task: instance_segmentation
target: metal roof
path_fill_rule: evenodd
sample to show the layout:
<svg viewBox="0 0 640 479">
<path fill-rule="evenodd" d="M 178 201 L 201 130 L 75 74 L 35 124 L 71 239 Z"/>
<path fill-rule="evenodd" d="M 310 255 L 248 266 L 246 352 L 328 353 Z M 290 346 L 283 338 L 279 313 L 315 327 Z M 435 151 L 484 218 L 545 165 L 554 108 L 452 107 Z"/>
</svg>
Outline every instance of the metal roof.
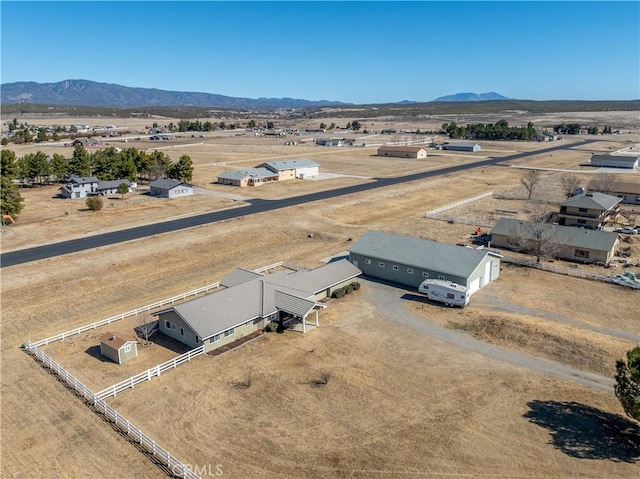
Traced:
<svg viewBox="0 0 640 479">
<path fill-rule="evenodd" d="M 81 184 L 93 183 L 97 183 L 99 182 L 98 178 L 91 176 L 89 177 L 71 177 L 69 181 L 74 183 Z"/>
<path fill-rule="evenodd" d="M 377 151 L 382 151 L 405 152 L 411 152 L 415 153 L 421 150 L 425 150 L 425 147 L 421 146 L 404 146 L 388 145 L 384 145 L 379 147 Z"/>
<path fill-rule="evenodd" d="M 619 235 L 615 233 L 569 226 L 557 225 L 546 225 L 551 233 L 551 237 L 555 243 L 559 245 L 580 248 L 597 251 L 611 251 L 615 246 Z M 512 236 L 517 235 L 526 239 L 533 239 L 534 235 L 532 225 L 535 223 L 508 218 L 501 218 L 491 230 L 491 234 L 496 234 L 506 236 Z"/>
<path fill-rule="evenodd" d="M 489 251 L 469 248 L 417 238 L 370 230 L 365 233 L 359 240 L 348 249 L 349 252 L 387 261 L 399 263 L 467 278 L 474 272 L 488 254 L 494 254 Z"/>
<path fill-rule="evenodd" d="M 622 194 L 631 194 L 640 195 L 640 182 L 635 182 L 615 181 L 608 185 L 607 184 L 607 188 L 611 193 Z M 598 191 L 597 185 L 597 181 L 593 181 L 588 184 L 587 189 L 591 191 Z"/>
<path fill-rule="evenodd" d="M 597 192 L 590 192 L 577 195 L 570 198 L 562 203 L 561 206 L 603 210 L 607 211 L 616 206 L 621 200 L 619 197 Z"/>
<path fill-rule="evenodd" d="M 222 280 L 221 284 L 227 283 L 232 285 L 221 290 L 156 313 L 160 314 L 173 309 L 200 338 L 205 339 L 219 333 L 258 317 L 265 317 L 276 312 L 280 309 L 299 316 L 304 316 L 316 307 L 324 307 L 311 299 L 314 294 L 358 275 L 362 272 L 346 260 L 341 260 L 312 270 L 294 271 L 285 270 L 266 275 L 262 275 L 247 270 L 237 269 Z"/>
<path fill-rule="evenodd" d="M 117 188 L 120 184 L 124 183 L 128 186 L 132 186 L 130 180 L 126 179 L 115 179 L 117 180 L 104 181 L 100 181 L 98 184 L 97 188 L 98 190 L 105 189 Z"/>
<path fill-rule="evenodd" d="M 593 163 L 605 163 L 609 164 L 614 163 L 621 163 L 628 164 L 632 165 L 639 160 L 639 156 L 632 156 L 610 155 L 602 155 L 592 154 L 590 161 Z"/>
<path fill-rule="evenodd" d="M 262 277 L 263 275 L 259 273 L 241 268 L 237 268 L 219 282 L 221 285 L 228 288 Z"/>
<path fill-rule="evenodd" d="M 248 177 L 273 177 L 275 173 L 267 168 L 261 167 L 256 168 L 249 168 L 233 172 L 229 171 L 218 175 L 218 178 L 238 180 L 244 179 Z"/>
<path fill-rule="evenodd" d="M 298 158 L 300 159 L 277 161 L 264 163 L 268 168 L 277 171 L 294 169 L 301 168 L 312 167 L 316 167 L 321 166 L 313 160 L 306 158 Z"/>
<path fill-rule="evenodd" d="M 150 187 L 155 188 L 161 189 L 170 190 L 180 185 L 191 186 L 191 185 L 180 181 L 175 179 L 158 179 L 150 183 Z"/>
</svg>

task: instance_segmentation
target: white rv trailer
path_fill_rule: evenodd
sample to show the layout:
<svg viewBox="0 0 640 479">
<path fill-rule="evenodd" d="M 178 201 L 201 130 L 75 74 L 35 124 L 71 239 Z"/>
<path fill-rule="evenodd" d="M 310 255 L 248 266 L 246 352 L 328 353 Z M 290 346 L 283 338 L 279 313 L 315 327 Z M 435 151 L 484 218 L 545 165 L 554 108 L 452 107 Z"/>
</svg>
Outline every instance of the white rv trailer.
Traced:
<svg viewBox="0 0 640 479">
<path fill-rule="evenodd" d="M 427 295 L 427 298 L 433 301 L 441 302 L 449 306 L 458 306 L 463 307 L 468 304 L 470 296 L 469 289 L 466 287 L 446 280 L 428 279 L 420 284 L 418 291 Z"/>
</svg>

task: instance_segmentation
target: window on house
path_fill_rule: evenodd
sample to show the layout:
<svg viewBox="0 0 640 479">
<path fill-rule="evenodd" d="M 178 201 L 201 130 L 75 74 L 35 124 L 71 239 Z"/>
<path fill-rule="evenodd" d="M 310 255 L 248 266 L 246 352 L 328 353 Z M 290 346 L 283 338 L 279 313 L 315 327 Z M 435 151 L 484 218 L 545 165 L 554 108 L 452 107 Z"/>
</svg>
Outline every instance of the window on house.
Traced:
<svg viewBox="0 0 640 479">
<path fill-rule="evenodd" d="M 171 323 L 167 320 L 166 319 L 165 324 L 166 329 L 171 329 Z"/>
<path fill-rule="evenodd" d="M 247 327 L 251 326 L 252 322 L 252 320 L 248 320 L 250 321 L 245 322 L 245 327 Z"/>
<path fill-rule="evenodd" d="M 215 335 L 209 339 L 209 342 L 212 343 L 216 342 L 221 340 L 221 334 L 216 334 L 218 335 Z"/>
<path fill-rule="evenodd" d="M 438 278 L 440 280 L 445 280 L 445 277 L 441 275 L 439 275 Z"/>
<path fill-rule="evenodd" d="M 589 258 L 589 251 L 585 250 L 576 249 L 574 255 L 575 257 L 582 258 Z"/>
<path fill-rule="evenodd" d="M 414 272 L 414 270 L 410 268 L 407 268 L 407 273 L 409 274 L 413 274 Z"/>
<path fill-rule="evenodd" d="M 125 353 L 129 353 L 131 350 L 131 345 L 125 345 L 124 350 Z"/>
<path fill-rule="evenodd" d="M 370 259 L 366 259 L 365 262 L 367 264 L 371 264 L 371 260 Z"/>
<path fill-rule="evenodd" d="M 227 337 L 233 335 L 235 333 L 235 329 L 233 328 L 230 329 L 224 332 L 224 337 Z"/>
<path fill-rule="evenodd" d="M 181 326 L 180 331 L 181 336 L 184 336 L 184 327 L 183 329 Z"/>
<path fill-rule="evenodd" d="M 578 208 L 578 211 L 582 213 L 584 213 L 588 212 L 588 209 L 586 208 Z"/>
<path fill-rule="evenodd" d="M 172 328 L 173 330 L 177 330 L 177 325 L 176 323 L 172 323 Z"/>
<path fill-rule="evenodd" d="M 385 267 L 385 263 L 383 262 L 379 262 L 379 267 L 383 268 Z"/>
<path fill-rule="evenodd" d="M 399 269 L 400 268 L 396 265 L 393 265 L 393 269 L 394 271 L 398 271 Z"/>
<path fill-rule="evenodd" d="M 430 277 L 429 276 L 429 273 L 427 272 L 422 272 L 422 276 L 426 278 Z"/>
</svg>

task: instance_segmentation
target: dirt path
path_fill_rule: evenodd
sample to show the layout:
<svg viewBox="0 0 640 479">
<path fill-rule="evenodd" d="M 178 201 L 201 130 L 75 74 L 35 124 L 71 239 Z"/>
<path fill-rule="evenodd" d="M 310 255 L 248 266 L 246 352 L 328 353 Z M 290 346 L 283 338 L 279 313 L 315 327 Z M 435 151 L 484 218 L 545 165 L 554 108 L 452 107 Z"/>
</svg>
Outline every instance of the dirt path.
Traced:
<svg viewBox="0 0 640 479">
<path fill-rule="evenodd" d="M 366 279 L 361 279 L 365 286 L 362 290 L 367 296 L 367 300 L 380 314 L 397 323 L 412 329 L 417 332 L 480 354 L 494 358 L 524 368 L 576 382 L 583 385 L 609 392 L 613 391 L 614 381 L 610 378 L 587 372 L 558 363 L 538 358 L 499 347 L 476 339 L 463 333 L 448 329 L 414 315 L 405 306 L 405 302 L 402 297 L 405 293 L 404 289 L 386 285 Z"/>
</svg>

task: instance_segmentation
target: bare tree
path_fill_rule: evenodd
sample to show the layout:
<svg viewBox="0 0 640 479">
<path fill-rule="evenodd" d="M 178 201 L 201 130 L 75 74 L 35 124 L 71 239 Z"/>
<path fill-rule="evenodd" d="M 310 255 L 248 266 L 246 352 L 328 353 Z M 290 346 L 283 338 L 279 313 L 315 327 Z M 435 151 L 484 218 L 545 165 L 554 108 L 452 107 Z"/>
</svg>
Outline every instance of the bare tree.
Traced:
<svg viewBox="0 0 640 479">
<path fill-rule="evenodd" d="M 144 345 L 147 345 L 149 343 L 149 339 L 154 333 L 158 331 L 158 327 L 159 325 L 157 320 L 153 321 L 149 321 L 149 313 L 150 312 L 146 311 L 138 315 L 139 325 L 135 329 L 138 336 L 144 339 Z"/>
<path fill-rule="evenodd" d="M 531 200 L 534 190 L 538 187 L 541 180 L 542 179 L 538 171 L 539 170 L 528 170 L 520 180 L 520 183 L 524 186 L 527 191 L 528 195 L 527 199 Z"/>
<path fill-rule="evenodd" d="M 511 237 L 508 242 L 514 249 L 536 257 L 536 262 L 546 259 L 552 258 L 558 253 L 560 246 L 563 242 L 559 236 L 557 228 L 547 222 L 550 215 L 547 205 L 537 202 L 531 202 L 529 210 L 529 217 L 530 221 L 520 223 L 510 233 Z"/>
<path fill-rule="evenodd" d="M 613 189 L 614 178 L 612 175 L 605 173 L 599 173 L 594 176 L 593 180 L 589 183 L 589 190 L 591 190 L 607 194 L 611 193 Z"/>
<path fill-rule="evenodd" d="M 560 181 L 563 193 L 567 199 L 568 198 L 571 197 L 573 193 L 580 185 L 580 179 L 576 175 L 569 173 L 560 176 Z"/>
</svg>

